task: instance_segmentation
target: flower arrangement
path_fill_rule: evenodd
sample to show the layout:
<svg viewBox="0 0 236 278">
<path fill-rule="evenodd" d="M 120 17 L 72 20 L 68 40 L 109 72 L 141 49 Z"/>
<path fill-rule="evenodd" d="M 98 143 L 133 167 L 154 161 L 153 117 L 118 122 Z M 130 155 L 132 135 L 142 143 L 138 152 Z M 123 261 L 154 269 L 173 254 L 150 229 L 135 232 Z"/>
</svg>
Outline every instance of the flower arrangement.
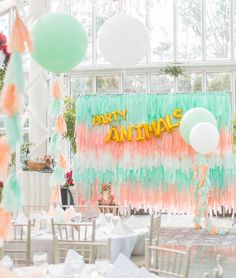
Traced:
<svg viewBox="0 0 236 278">
<path fill-rule="evenodd" d="M 10 56 L 10 55 L 7 50 L 7 40 L 5 35 L 1 33 L 0 34 L 0 60 L 1 60 L 2 57 L 2 63 L 0 62 L 0 90 L 2 89 L 3 85 L 3 80 L 5 75 L 6 69 L 7 71 L 7 66 Z"/>
<path fill-rule="evenodd" d="M 114 194 L 111 193 L 111 184 L 105 183 L 102 186 L 101 193 L 98 199 L 98 205 L 109 206 L 114 206 L 116 205 L 115 201 L 115 197 Z"/>
<path fill-rule="evenodd" d="M 64 188 L 65 188 L 69 189 L 70 186 L 74 186 L 74 182 L 72 177 L 73 173 L 71 170 L 70 172 L 68 172 L 65 174 L 66 182 L 64 186 Z"/>
</svg>

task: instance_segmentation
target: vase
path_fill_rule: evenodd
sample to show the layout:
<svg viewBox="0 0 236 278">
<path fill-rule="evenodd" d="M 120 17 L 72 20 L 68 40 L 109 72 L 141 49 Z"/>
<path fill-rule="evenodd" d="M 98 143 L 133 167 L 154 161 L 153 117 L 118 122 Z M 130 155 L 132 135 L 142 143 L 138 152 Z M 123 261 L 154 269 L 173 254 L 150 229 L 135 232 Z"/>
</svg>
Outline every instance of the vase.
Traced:
<svg viewBox="0 0 236 278">
<path fill-rule="evenodd" d="M 62 204 L 63 206 L 74 205 L 74 202 L 72 194 L 70 190 L 71 189 L 65 188 L 61 188 L 61 194 Z"/>
</svg>

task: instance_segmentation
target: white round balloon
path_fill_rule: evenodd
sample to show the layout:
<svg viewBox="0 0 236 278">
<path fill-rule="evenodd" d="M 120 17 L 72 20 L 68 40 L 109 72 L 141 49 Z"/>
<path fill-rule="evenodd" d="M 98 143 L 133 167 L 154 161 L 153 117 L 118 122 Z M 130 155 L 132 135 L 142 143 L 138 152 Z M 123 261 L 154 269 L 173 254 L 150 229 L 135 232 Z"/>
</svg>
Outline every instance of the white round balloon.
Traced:
<svg viewBox="0 0 236 278">
<path fill-rule="evenodd" d="M 107 20 L 102 26 L 99 33 L 98 40 L 99 47 L 103 56 L 104 56 L 107 61 L 116 66 L 123 67 L 127 67 L 135 65 L 143 59 L 147 55 L 149 46 L 149 36 L 147 30 L 143 24 L 137 19 L 131 16 L 125 15 L 116 15 Z"/>
<path fill-rule="evenodd" d="M 204 155 L 210 153 L 216 149 L 218 147 L 219 143 L 219 133 L 217 129 L 214 125 L 210 123 L 203 122 L 198 124 L 193 127 L 190 133 L 190 143 L 194 150 Z"/>
</svg>

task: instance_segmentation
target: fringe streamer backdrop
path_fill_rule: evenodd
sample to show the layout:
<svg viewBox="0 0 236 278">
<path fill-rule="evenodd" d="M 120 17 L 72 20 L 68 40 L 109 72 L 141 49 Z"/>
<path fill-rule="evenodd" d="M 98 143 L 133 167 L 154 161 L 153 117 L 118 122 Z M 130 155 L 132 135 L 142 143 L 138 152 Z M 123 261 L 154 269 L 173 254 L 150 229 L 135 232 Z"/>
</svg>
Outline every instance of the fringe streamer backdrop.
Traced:
<svg viewBox="0 0 236 278">
<path fill-rule="evenodd" d="M 232 152 L 232 120 L 230 94 L 226 92 L 158 94 L 142 94 L 81 96 L 77 99 L 76 120 L 76 128 L 75 132 L 77 148 L 77 155 L 74 170 L 80 185 L 80 192 L 83 198 L 95 202 L 103 182 L 111 182 L 113 191 L 117 198 L 117 203 L 122 204 L 130 202 L 134 205 L 147 207 L 153 205 L 171 210 L 192 210 L 194 205 L 193 194 L 193 167 L 196 154 L 192 148 L 182 140 L 178 128 L 174 129 L 172 133 L 163 132 L 159 139 L 151 135 L 151 139 L 138 142 L 134 138 L 131 142 L 127 141 L 117 143 L 112 139 L 108 144 L 104 139 L 112 126 L 126 126 L 145 123 L 149 124 L 153 121 L 172 113 L 176 108 L 182 109 L 183 113 L 194 107 L 203 107 L 211 111 L 216 118 L 220 136 L 219 148 L 212 154 L 208 156 L 210 184 L 209 204 L 211 208 L 217 209 L 221 205 L 228 207 L 234 206 L 236 197 L 235 182 L 236 178 L 234 158 Z M 127 108 L 127 116 L 125 121 L 103 125 L 93 125 L 93 116 L 102 115 L 118 110 L 123 111 Z"/>
</svg>

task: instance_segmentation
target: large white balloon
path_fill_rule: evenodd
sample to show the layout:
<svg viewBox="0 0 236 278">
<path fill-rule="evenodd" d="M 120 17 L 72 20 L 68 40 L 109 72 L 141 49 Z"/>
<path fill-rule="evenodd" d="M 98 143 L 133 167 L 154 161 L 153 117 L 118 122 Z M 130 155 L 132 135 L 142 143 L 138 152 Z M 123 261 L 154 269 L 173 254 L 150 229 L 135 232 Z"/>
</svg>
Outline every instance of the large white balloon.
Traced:
<svg viewBox="0 0 236 278">
<path fill-rule="evenodd" d="M 103 55 L 107 61 L 116 66 L 127 67 L 135 65 L 143 59 L 147 55 L 149 46 L 149 36 L 147 30 L 143 24 L 137 19 L 131 16 L 125 15 L 116 15 L 107 20 L 102 26 L 99 33 L 98 40 L 99 47 Z"/>
<path fill-rule="evenodd" d="M 214 125 L 210 123 L 203 122 L 198 124 L 193 127 L 190 133 L 190 143 L 194 150 L 204 155 L 210 153 L 216 149 L 218 147 L 219 143 L 219 133 L 217 129 Z"/>
</svg>

